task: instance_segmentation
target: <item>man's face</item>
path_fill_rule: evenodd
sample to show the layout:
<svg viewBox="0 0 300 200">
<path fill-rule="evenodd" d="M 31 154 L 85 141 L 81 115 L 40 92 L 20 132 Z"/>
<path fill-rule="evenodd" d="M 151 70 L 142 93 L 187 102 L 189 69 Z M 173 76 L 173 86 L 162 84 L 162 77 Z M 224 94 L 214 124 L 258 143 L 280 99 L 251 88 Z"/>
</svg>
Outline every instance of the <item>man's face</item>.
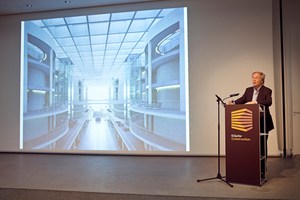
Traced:
<svg viewBox="0 0 300 200">
<path fill-rule="evenodd" d="M 261 75 L 258 73 L 256 73 L 252 75 L 252 81 L 253 85 L 255 88 L 259 88 L 263 83 L 263 81 L 261 79 Z"/>
</svg>

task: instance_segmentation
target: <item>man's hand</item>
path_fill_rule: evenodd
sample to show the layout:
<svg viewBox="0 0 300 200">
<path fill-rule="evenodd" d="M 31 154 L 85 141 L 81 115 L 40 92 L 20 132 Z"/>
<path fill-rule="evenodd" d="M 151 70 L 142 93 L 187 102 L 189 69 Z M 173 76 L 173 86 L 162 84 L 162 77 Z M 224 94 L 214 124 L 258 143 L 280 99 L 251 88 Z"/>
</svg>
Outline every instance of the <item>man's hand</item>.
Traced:
<svg viewBox="0 0 300 200">
<path fill-rule="evenodd" d="M 256 104 L 256 101 L 253 101 L 245 103 L 246 104 Z"/>
<path fill-rule="evenodd" d="M 233 105 L 234 104 L 230 99 L 227 104 L 228 105 Z"/>
</svg>

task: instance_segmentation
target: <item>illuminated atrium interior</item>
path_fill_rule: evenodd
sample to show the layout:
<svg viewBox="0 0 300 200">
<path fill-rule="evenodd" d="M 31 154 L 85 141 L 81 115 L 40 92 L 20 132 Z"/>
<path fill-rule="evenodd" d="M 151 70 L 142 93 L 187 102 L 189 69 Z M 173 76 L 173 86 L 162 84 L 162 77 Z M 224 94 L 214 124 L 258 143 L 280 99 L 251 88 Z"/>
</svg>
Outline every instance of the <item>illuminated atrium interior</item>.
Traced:
<svg viewBox="0 0 300 200">
<path fill-rule="evenodd" d="M 186 111 L 187 107 L 186 100 L 186 37 L 184 16 L 186 12 L 184 8 L 174 8 L 79 16 L 28 21 L 23 23 L 24 34 L 23 61 L 23 132 L 20 147 L 26 149 L 98 150 L 143 151 L 187 151 Z M 98 139 L 97 145 L 90 145 Z M 88 138 L 87 133 L 92 133 L 92 137 Z"/>
</svg>

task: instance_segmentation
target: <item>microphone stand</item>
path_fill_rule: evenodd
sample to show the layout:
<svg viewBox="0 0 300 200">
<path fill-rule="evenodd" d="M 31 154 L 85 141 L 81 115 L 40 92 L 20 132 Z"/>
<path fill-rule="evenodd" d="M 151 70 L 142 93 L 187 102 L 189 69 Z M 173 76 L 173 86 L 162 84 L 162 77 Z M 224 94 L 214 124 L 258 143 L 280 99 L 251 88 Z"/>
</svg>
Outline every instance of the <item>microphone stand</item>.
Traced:
<svg viewBox="0 0 300 200">
<path fill-rule="evenodd" d="M 223 179 L 224 178 L 226 177 L 222 177 L 220 171 L 220 101 L 225 108 L 225 104 L 226 105 L 220 97 L 216 95 L 218 104 L 218 172 L 216 177 L 205 179 L 197 180 L 197 182 L 205 181 L 207 180 L 220 179 L 222 181 L 226 183 L 231 187 L 232 187 L 234 186 L 230 184 L 230 183 Z M 225 97 L 224 101 L 226 99 Z"/>
</svg>

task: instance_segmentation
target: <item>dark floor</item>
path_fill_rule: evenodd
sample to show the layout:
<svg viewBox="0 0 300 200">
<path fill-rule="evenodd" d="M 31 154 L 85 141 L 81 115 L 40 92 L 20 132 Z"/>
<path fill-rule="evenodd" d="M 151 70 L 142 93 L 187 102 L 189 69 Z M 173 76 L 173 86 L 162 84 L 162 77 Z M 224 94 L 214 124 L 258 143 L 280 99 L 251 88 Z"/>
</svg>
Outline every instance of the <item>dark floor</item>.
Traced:
<svg viewBox="0 0 300 200">
<path fill-rule="evenodd" d="M 167 157 L 145 156 L 111 156 L 89 155 L 33 154 L 0 153 L 0 197 L 5 198 L 8 192 L 5 193 L 5 189 L 24 189 L 46 191 L 61 191 L 121 194 L 150 195 L 170 197 L 179 195 L 182 199 L 194 197 L 220 198 L 255 199 L 300 199 L 300 156 L 293 158 L 268 158 L 268 181 L 260 187 L 233 183 L 233 189 L 219 179 L 201 182 L 197 182 L 198 179 L 202 179 L 216 177 L 218 172 L 217 157 Z M 225 175 L 225 158 L 221 158 L 221 175 Z"/>
</svg>

